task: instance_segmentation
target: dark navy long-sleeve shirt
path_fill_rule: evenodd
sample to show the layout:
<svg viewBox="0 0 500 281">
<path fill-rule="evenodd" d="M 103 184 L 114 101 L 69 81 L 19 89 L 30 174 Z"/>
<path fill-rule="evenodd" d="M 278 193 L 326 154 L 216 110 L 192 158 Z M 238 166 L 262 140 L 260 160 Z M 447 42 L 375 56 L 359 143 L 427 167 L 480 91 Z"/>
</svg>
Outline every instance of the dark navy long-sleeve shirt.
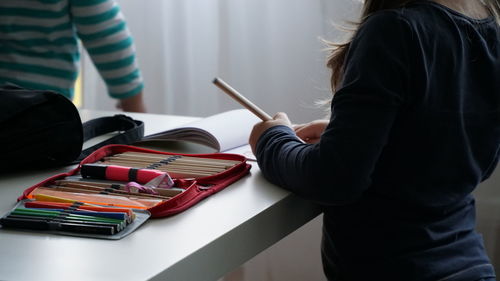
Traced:
<svg viewBox="0 0 500 281">
<path fill-rule="evenodd" d="M 282 126 L 271 127 L 258 140 L 256 154 L 263 175 L 272 182 L 322 206 L 324 211 L 322 256 L 327 277 L 342 280 L 471 280 L 496 276 L 485 252 L 481 236 L 475 232 L 475 205 L 471 193 L 478 184 L 489 177 L 497 165 L 500 151 L 500 30 L 494 18 L 480 20 L 469 18 L 435 2 L 421 1 L 401 9 L 380 11 L 369 17 L 356 33 L 348 52 L 342 84 L 333 99 L 331 119 L 318 144 L 304 144 L 298 141 L 292 129 Z"/>
</svg>

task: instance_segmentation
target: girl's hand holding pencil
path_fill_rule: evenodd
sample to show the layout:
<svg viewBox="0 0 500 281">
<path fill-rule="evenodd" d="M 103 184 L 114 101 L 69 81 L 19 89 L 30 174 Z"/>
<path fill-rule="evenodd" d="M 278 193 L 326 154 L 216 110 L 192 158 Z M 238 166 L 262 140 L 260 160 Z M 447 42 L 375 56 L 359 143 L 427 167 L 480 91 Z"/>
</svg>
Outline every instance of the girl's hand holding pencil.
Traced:
<svg viewBox="0 0 500 281">
<path fill-rule="evenodd" d="M 273 118 L 268 114 L 253 103 L 225 82 L 219 78 L 214 78 L 213 83 L 228 95 L 243 106 L 249 110 L 262 120 L 263 122 L 256 124 L 253 129 L 250 136 L 249 141 L 253 153 L 255 154 L 255 148 L 257 141 L 263 132 L 269 128 L 280 125 L 288 126 L 288 127 L 292 128 L 292 125 L 286 113 L 279 112 Z M 299 137 L 298 140 L 302 141 Z"/>
<path fill-rule="evenodd" d="M 275 126 L 283 125 L 292 128 L 292 125 L 286 113 L 280 112 L 275 115 L 273 119 L 268 121 L 257 123 L 254 127 L 250 135 L 249 139 L 249 143 L 252 149 L 252 151 L 255 155 L 255 150 L 257 142 L 261 135 L 268 129 Z"/>
</svg>

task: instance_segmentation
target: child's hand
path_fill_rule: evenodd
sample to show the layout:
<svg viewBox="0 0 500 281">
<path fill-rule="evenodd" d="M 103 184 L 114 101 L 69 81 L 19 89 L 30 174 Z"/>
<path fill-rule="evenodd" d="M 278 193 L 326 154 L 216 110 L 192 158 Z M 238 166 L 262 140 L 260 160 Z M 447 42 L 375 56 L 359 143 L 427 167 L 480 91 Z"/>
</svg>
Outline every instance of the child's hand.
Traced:
<svg viewBox="0 0 500 281">
<path fill-rule="evenodd" d="M 119 109 L 126 112 L 139 112 L 144 113 L 146 112 L 146 108 L 143 101 L 143 96 L 142 92 L 138 94 L 129 98 L 124 98 L 126 99 L 119 100 L 116 106 Z"/>
<path fill-rule="evenodd" d="M 259 138 L 262 134 L 265 131 L 269 128 L 280 125 L 284 125 L 290 127 L 292 127 L 291 123 L 286 114 L 287 113 L 278 112 L 273 118 L 273 120 L 266 121 L 258 123 L 254 126 L 249 138 L 249 143 L 252 149 L 252 151 L 255 155 L 255 150 L 256 144 Z"/>
<path fill-rule="evenodd" d="M 319 140 L 321 135 L 324 131 L 329 122 L 329 120 L 317 120 L 304 124 L 296 125 L 295 124 L 294 129 L 298 137 L 305 141 L 307 143 L 314 144 L 312 143 L 317 143 Z"/>
</svg>

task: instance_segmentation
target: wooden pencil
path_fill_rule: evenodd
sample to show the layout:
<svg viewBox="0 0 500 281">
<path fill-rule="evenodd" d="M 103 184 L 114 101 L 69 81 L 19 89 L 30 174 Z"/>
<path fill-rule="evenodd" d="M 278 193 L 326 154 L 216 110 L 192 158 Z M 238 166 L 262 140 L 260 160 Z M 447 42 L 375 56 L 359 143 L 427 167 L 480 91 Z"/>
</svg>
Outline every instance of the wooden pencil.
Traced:
<svg viewBox="0 0 500 281">
<path fill-rule="evenodd" d="M 84 184 L 102 187 L 105 188 L 112 188 L 122 190 L 124 190 L 125 186 L 125 184 L 110 183 L 102 182 L 87 181 L 77 180 L 70 180 L 64 179 L 66 180 L 57 180 L 54 182 L 58 185 L 70 185 L 74 183 L 80 184 Z M 159 195 L 166 197 L 171 197 L 175 196 L 184 191 L 182 188 L 169 189 L 161 188 L 155 188 L 154 190 L 159 193 Z"/>
<path fill-rule="evenodd" d="M 126 155 L 141 156 L 151 158 L 159 159 L 161 160 L 169 158 L 174 158 L 178 161 L 188 160 L 195 161 L 214 163 L 222 163 L 235 165 L 241 163 L 241 161 L 224 159 L 208 158 L 191 156 L 177 155 L 168 155 L 158 154 L 143 152 L 134 152 L 128 151 L 130 152 L 119 153 L 121 154 L 114 154 L 117 155 Z"/>
<path fill-rule="evenodd" d="M 246 108 L 258 117 L 263 121 L 272 120 L 272 117 L 241 94 L 221 79 L 216 77 L 213 81 L 213 83 L 229 96 Z"/>
<path fill-rule="evenodd" d="M 112 195 L 107 195 L 83 193 L 78 193 L 58 191 L 51 188 L 38 187 L 29 195 L 33 197 L 37 200 L 44 201 L 40 195 L 47 197 L 48 196 L 52 197 L 52 202 L 72 201 L 76 201 L 85 203 L 101 205 L 134 208 L 145 209 L 153 207 L 164 201 L 163 200 L 150 198 L 133 199 L 129 199 L 125 197 Z M 54 197 L 59 199 L 62 201 L 55 201 Z"/>
<path fill-rule="evenodd" d="M 167 200 L 171 198 L 172 197 L 167 197 L 165 196 L 145 193 L 135 192 L 129 192 L 129 191 L 103 187 L 90 184 L 86 184 L 78 183 L 72 182 L 74 183 L 65 183 L 61 184 L 51 185 L 51 187 L 60 187 L 77 188 L 89 190 L 99 192 L 101 193 L 105 192 L 113 194 L 121 194 L 127 196 L 134 196 L 150 198 L 155 198 Z"/>
<path fill-rule="evenodd" d="M 206 167 L 214 167 L 226 169 L 234 166 L 234 164 L 228 164 L 216 162 L 193 161 L 191 160 L 181 159 L 169 161 L 164 161 L 161 159 L 150 158 L 144 157 L 139 157 L 128 155 L 112 155 L 114 156 L 109 156 L 102 158 L 105 160 L 111 159 L 128 160 L 138 162 L 142 162 L 156 164 L 160 164 L 172 166 L 179 165 L 185 166 Z"/>
<path fill-rule="evenodd" d="M 198 178 L 215 175 L 217 173 L 211 172 L 206 172 L 193 170 L 179 169 L 156 167 L 155 170 L 166 172 L 173 178 Z M 148 167 L 141 163 L 122 162 L 116 161 L 105 161 L 100 163 L 107 165 L 115 165 L 128 167 L 135 168 L 144 168 Z"/>
<path fill-rule="evenodd" d="M 153 162 L 141 159 L 135 159 L 131 158 L 129 159 L 125 158 L 113 157 L 105 157 L 101 160 L 104 162 L 116 162 L 129 163 L 140 164 L 146 166 L 154 166 L 177 169 L 188 169 L 204 171 L 219 172 L 226 170 L 226 168 L 219 166 L 203 165 L 199 165 L 191 163 L 183 164 L 185 163 L 169 163 Z"/>
</svg>

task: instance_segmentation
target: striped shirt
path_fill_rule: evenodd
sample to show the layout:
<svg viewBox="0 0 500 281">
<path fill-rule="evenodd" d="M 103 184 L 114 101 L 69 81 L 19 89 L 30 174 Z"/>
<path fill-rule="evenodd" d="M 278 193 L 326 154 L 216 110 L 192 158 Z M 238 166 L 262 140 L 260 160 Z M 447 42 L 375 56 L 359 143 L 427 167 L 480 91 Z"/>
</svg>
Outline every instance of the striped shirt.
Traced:
<svg viewBox="0 0 500 281">
<path fill-rule="evenodd" d="M 28 88 L 53 90 L 59 92 L 67 97 L 72 99 L 74 84 L 78 74 L 80 60 L 79 41 L 83 44 L 107 86 L 109 95 L 119 99 L 131 97 L 141 92 L 143 87 L 142 78 L 137 63 L 132 39 L 118 5 L 112 0 L 0 0 L 0 85 L 9 82 Z"/>
</svg>

